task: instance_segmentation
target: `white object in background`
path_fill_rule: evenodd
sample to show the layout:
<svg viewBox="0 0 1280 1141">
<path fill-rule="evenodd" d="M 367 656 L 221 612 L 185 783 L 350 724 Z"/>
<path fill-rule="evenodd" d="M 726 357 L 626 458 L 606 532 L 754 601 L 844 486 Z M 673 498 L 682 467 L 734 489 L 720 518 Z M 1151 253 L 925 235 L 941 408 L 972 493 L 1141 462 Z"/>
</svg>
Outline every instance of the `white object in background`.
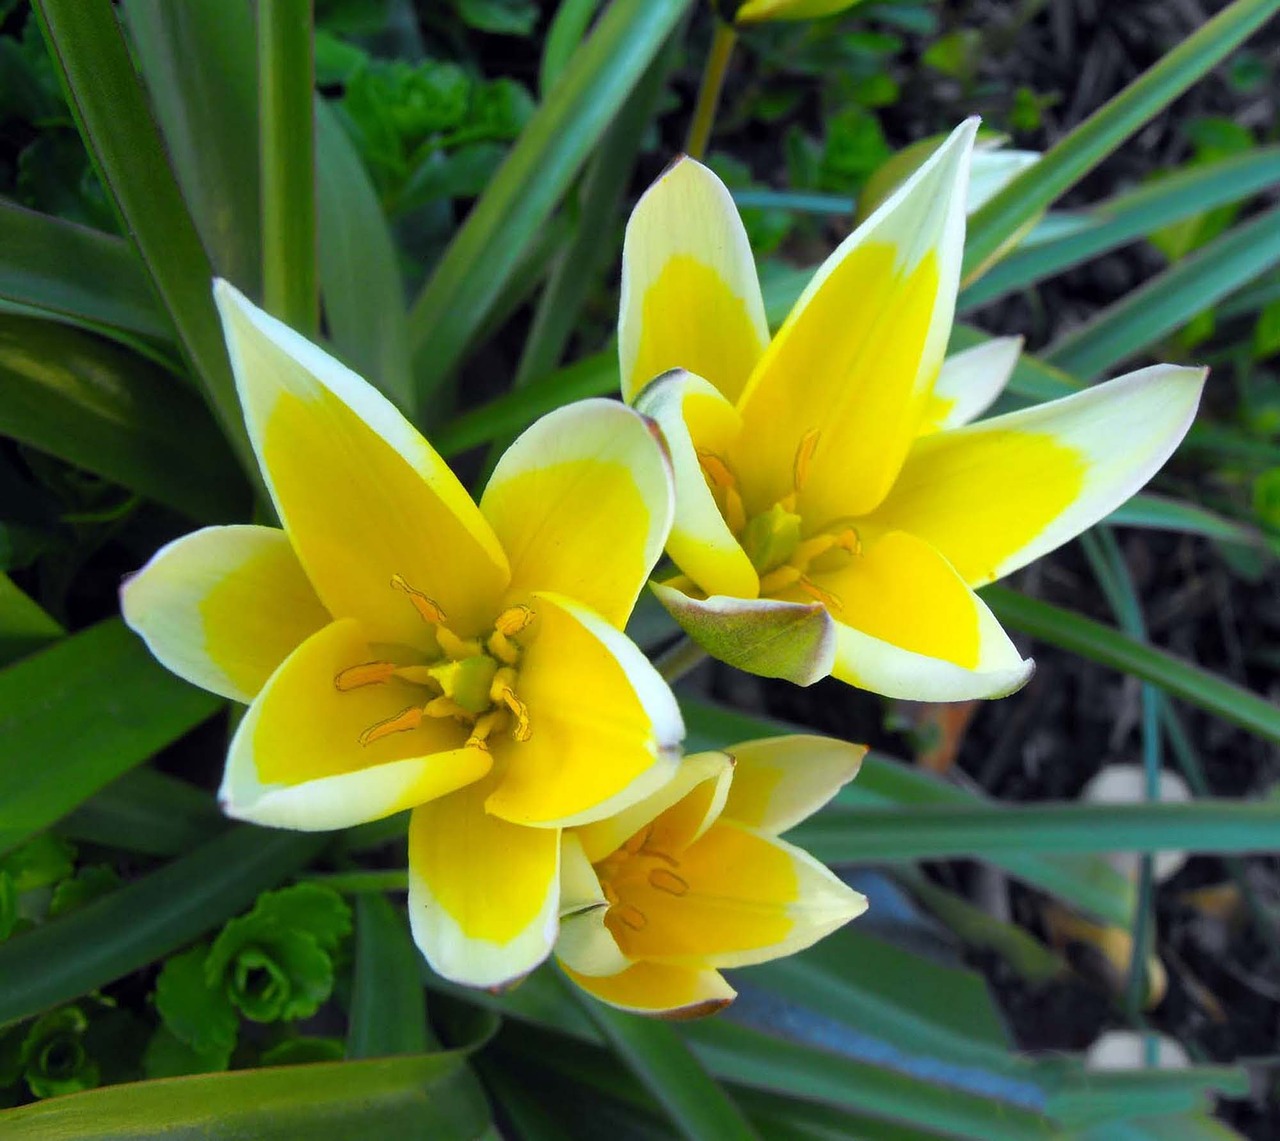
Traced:
<svg viewBox="0 0 1280 1141">
<path fill-rule="evenodd" d="M 1082 790 L 1081 799 L 1087 802 L 1121 804 L 1143 803 L 1146 799 L 1146 779 L 1143 767 L 1134 765 L 1111 765 L 1102 769 Z M 1183 803 L 1191 801 L 1192 796 L 1184 780 L 1176 773 L 1166 770 L 1160 772 L 1159 801 L 1163 803 Z M 1189 853 L 1183 851 L 1156 852 L 1153 864 L 1154 879 L 1158 882 L 1171 878 L 1186 862 Z M 1140 854 L 1131 852 L 1107 853 L 1106 859 L 1123 875 L 1136 881 L 1139 873 Z"/>
</svg>

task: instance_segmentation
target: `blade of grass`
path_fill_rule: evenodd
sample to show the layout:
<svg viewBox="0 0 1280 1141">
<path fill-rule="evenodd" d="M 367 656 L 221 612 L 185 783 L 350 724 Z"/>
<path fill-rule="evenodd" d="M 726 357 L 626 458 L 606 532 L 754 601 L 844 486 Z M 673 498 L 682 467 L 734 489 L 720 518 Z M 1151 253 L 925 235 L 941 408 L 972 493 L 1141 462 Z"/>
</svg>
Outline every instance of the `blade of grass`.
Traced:
<svg viewBox="0 0 1280 1141">
<path fill-rule="evenodd" d="M 144 765 L 122 775 L 82 803 L 54 826 L 58 834 L 74 840 L 143 855 L 167 857 L 181 855 L 212 839 L 228 826 L 228 820 L 219 813 L 212 794 Z"/>
<path fill-rule="evenodd" d="M 1155 647 L 1142 644 L 1119 631 L 1075 613 L 1026 596 L 998 584 L 984 588 L 980 593 L 1001 622 L 1015 629 L 1157 685 L 1170 694 L 1271 741 L 1280 743 L 1280 710 L 1274 704 L 1232 682 Z"/>
<path fill-rule="evenodd" d="M 599 1003 L 574 988 L 573 993 L 613 1050 L 663 1108 L 678 1131 L 691 1141 L 714 1138 L 718 1141 L 747 1141 L 758 1136 L 730 1097 L 705 1070 L 673 1028 L 664 1022 L 647 1019 Z"/>
<path fill-rule="evenodd" d="M 10 1141 L 51 1141 L 55 1138 L 200 1138 L 206 1141 L 235 1141 L 246 1137 L 261 1141 L 296 1141 L 300 1136 L 319 1141 L 337 1141 L 357 1137 L 399 1138 L 413 1141 L 479 1138 L 488 1123 L 483 1098 L 476 1099 L 465 1087 L 465 1057 L 460 1051 L 382 1059 L 268 1067 L 110 1086 L 39 1102 L 0 1114 L 0 1128 Z"/>
<path fill-rule="evenodd" d="M 1023 171 L 974 214 L 969 223 L 963 273 L 965 280 L 992 259 L 1004 242 L 1118 148 L 1126 140 L 1218 64 L 1280 9 L 1280 0 L 1235 0 L 1045 153 L 1037 163 Z"/>
<path fill-rule="evenodd" d="M 257 0 L 259 124 L 259 160 L 261 171 L 262 275 L 265 309 L 308 337 L 314 337 L 318 328 L 319 306 L 316 228 L 316 192 L 314 103 L 313 4 L 296 0 Z"/>
<path fill-rule="evenodd" d="M 429 1046 L 438 1046 L 427 1026 L 424 988 L 421 979 L 418 950 L 410 939 L 406 918 L 381 895 L 360 895 L 356 901 L 356 929 L 354 978 L 347 1041 L 347 1056 L 352 1059 L 425 1052 Z"/>
<path fill-rule="evenodd" d="M 133 249 L 122 239 L 0 200 L 0 297 L 61 317 L 71 317 L 163 340 L 173 337 L 173 326 L 157 305 L 151 284 Z"/>
<path fill-rule="evenodd" d="M 121 5 L 139 66 L 176 177 L 202 241 L 217 272 L 254 297 L 261 295 L 259 184 L 256 54 L 253 17 L 250 6 L 241 0 L 125 0 Z"/>
<path fill-rule="evenodd" d="M 7 575 L 0 574 L 0 666 L 6 666 L 55 642 L 66 634 L 57 621 L 13 583 Z"/>
<path fill-rule="evenodd" d="M 321 834 L 267 830 L 241 824 L 185 856 L 89 904 L 0 944 L 0 1026 L 29 1017 L 102 987 L 167 955 L 251 905 L 259 892 L 283 882 L 318 853 L 328 838 Z"/>
<path fill-rule="evenodd" d="M 1275 208 L 1238 226 L 1173 265 L 1119 301 L 1097 313 L 1089 321 L 1059 338 L 1041 354 L 1045 361 L 1077 377 L 1094 378 L 1147 349 L 1199 313 L 1280 262 L 1280 208 Z"/>
<path fill-rule="evenodd" d="M 242 418 L 210 288 L 212 269 L 167 159 L 110 0 L 34 0 L 33 6 L 78 127 L 106 189 L 135 244 L 178 333 L 182 347 L 217 418 L 247 472 L 256 482 L 260 479 Z"/>
<path fill-rule="evenodd" d="M 574 52 L 578 50 L 590 24 L 601 4 L 601 0 L 561 0 L 548 28 L 539 69 L 539 93 L 544 100 L 564 71 Z"/>
<path fill-rule="evenodd" d="M 990 858 L 1011 853 L 1076 853 L 1188 851 L 1223 853 L 1265 852 L 1280 847 L 1280 804 L 1207 799 L 1189 803 L 1121 804 L 1018 804 L 920 805 L 907 810 L 845 808 L 839 798 L 835 804 L 797 827 L 788 837 L 825 863 L 844 864 L 951 858 Z"/>
<path fill-rule="evenodd" d="M 419 420 L 470 347 L 473 337 L 534 234 L 546 222 L 620 106 L 689 6 L 692 0 L 613 0 L 530 122 L 491 183 L 475 205 L 410 310 L 410 324 L 417 388 L 416 414 Z"/>
<path fill-rule="evenodd" d="M 181 681 L 157 664 L 140 640 L 114 618 L 76 634 L 0 672 L 0 851 L 7 850 L 61 818 L 111 781 L 212 715 L 222 701 Z"/>
<path fill-rule="evenodd" d="M 317 159 L 320 270 L 327 330 L 338 355 L 405 410 L 412 391 L 406 303 L 394 243 L 381 205 L 358 153 L 329 105 L 318 95 L 315 102 Z"/>
<path fill-rule="evenodd" d="M 0 314 L 0 432 L 157 501 L 201 522 L 226 522 L 244 518 L 251 496 L 234 456 L 194 392 L 127 350 L 77 330 L 46 321 Z"/>
<path fill-rule="evenodd" d="M 1263 147 L 1218 161 L 1181 170 L 1155 183 L 1127 192 L 1078 214 L 1079 226 L 1073 232 L 1031 248 L 1021 248 L 1001 260 L 959 296 L 958 310 L 965 312 L 1140 239 L 1157 230 L 1219 206 L 1238 202 L 1280 183 L 1280 147 Z"/>
</svg>

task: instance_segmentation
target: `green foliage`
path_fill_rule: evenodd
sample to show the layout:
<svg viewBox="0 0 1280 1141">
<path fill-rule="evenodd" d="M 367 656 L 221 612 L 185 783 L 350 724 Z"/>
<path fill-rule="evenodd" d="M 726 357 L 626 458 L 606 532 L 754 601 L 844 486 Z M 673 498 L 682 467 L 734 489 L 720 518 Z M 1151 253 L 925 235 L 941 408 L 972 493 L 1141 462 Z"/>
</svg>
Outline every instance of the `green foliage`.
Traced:
<svg viewBox="0 0 1280 1141">
<path fill-rule="evenodd" d="M 100 1076 L 99 1066 L 86 1053 L 83 1039 L 89 1024 L 87 1017 L 76 1005 L 70 1005 L 49 1013 L 36 1020 L 27 1031 L 19 1049 L 19 1060 L 25 1081 L 33 1096 L 45 1098 L 92 1088 L 98 1084 Z"/>
<path fill-rule="evenodd" d="M 539 19 L 539 6 L 532 0 L 453 0 L 454 5 L 463 22 L 476 30 L 496 34 L 519 36 L 529 36 L 533 31 Z"/>
</svg>

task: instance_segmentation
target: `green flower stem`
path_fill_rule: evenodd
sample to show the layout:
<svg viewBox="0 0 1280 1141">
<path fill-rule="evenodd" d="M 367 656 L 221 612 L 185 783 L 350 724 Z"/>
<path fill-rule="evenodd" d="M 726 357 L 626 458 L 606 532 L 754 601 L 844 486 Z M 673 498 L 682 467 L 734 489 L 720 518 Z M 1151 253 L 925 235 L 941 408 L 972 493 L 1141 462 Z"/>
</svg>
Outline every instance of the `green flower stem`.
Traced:
<svg viewBox="0 0 1280 1141">
<path fill-rule="evenodd" d="M 712 42 L 704 69 L 693 116 L 685 142 L 685 153 L 694 158 L 701 158 L 705 153 L 710 137 L 720 99 L 722 87 L 737 38 L 734 28 L 728 23 L 717 20 Z"/>
<path fill-rule="evenodd" d="M 307 336 L 315 336 L 318 326 L 318 256 L 316 238 L 316 195 L 313 102 L 314 83 L 312 5 L 306 0 L 259 0 L 258 11 L 262 243 L 264 299 L 267 310 Z"/>
<path fill-rule="evenodd" d="M 668 683 L 673 685 L 709 657 L 708 652 L 688 637 L 684 637 L 660 656 L 654 663 L 659 673 Z"/>
</svg>

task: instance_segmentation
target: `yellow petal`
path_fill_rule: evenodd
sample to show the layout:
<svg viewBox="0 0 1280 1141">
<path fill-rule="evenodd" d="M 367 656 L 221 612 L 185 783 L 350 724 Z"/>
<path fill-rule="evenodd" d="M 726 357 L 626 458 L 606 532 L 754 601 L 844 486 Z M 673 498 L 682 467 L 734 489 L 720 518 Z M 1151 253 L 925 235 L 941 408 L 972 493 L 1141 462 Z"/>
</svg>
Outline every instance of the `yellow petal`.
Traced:
<svg viewBox="0 0 1280 1141">
<path fill-rule="evenodd" d="M 579 973 L 592 976 L 617 974 L 629 966 L 630 962 L 620 951 L 604 920 L 608 905 L 599 881 L 578 837 L 570 830 L 562 833 L 561 866 L 561 912 L 560 927 L 555 949 L 558 958 Z"/>
<path fill-rule="evenodd" d="M 735 12 L 734 21 L 739 25 L 773 20 L 801 20 L 819 18 L 843 11 L 856 5 L 861 0 L 748 0 Z"/>
<path fill-rule="evenodd" d="M 929 400 L 919 434 L 960 427 L 977 418 L 997 399 L 1011 378 L 1021 352 L 1023 341 L 1022 337 L 1002 337 L 992 339 L 946 358 Z"/>
<path fill-rule="evenodd" d="M 606 1004 L 638 1014 L 683 1020 L 712 1014 L 730 1004 L 737 994 L 717 971 L 641 962 L 620 973 L 603 977 L 593 977 L 576 972 L 566 964 L 562 964 L 565 974 L 581 988 Z"/>
<path fill-rule="evenodd" d="M 648 386 L 637 400 L 637 409 L 656 421 L 669 446 L 675 485 L 675 514 L 666 549 L 680 568 L 707 594 L 722 594 L 752 599 L 759 594 L 759 578 L 745 551 L 730 529 L 704 475 L 698 453 L 724 459 L 741 429 L 737 410 L 707 381 L 688 372 L 675 369 Z"/>
<path fill-rule="evenodd" d="M 715 595 L 705 599 L 694 598 L 672 585 L 654 583 L 650 587 L 686 633 L 718 660 L 758 676 L 782 678 L 806 686 L 830 674 L 835 654 L 835 626 L 822 605 L 815 602 L 781 601 L 774 599 L 746 599 Z"/>
<path fill-rule="evenodd" d="M 207 690 L 248 704 L 288 654 L 331 619 L 310 585 L 283 531 L 269 527 L 245 526 L 208 527 L 171 542 L 155 554 L 145 567 L 126 581 L 121 590 L 121 608 L 126 623 L 145 640 L 152 653 L 172 672 Z"/>
<path fill-rule="evenodd" d="M 843 571 L 813 576 L 816 582 L 840 603 L 834 610 L 837 647 L 832 675 L 846 682 L 888 696 L 913 700 L 950 701 L 1005 695 L 1028 681 L 1033 665 L 1023 659 L 983 602 L 969 589 L 946 560 L 922 540 L 904 532 L 890 532 L 871 542 Z"/>
<path fill-rule="evenodd" d="M 676 699 L 655 669 L 631 641 L 596 615 L 562 596 L 541 592 L 533 596 L 538 625 L 520 663 L 518 691 L 529 712 L 531 735 L 522 743 L 504 739 L 492 745 L 503 767 L 501 779 L 487 802 L 488 811 L 508 821 L 539 827 L 572 826 L 607 816 L 644 797 L 671 777 L 684 731 Z"/>
<path fill-rule="evenodd" d="M 735 758 L 732 782 L 721 817 L 726 820 L 771 834 L 782 833 L 816 812 L 857 775 L 867 747 L 820 736 L 798 734 L 745 742 L 725 749 Z"/>
<path fill-rule="evenodd" d="M 629 403 L 651 379 L 673 368 L 684 368 L 704 377 L 734 401 L 769 340 L 760 288 L 748 239 L 728 190 L 708 168 L 684 156 L 673 163 L 643 195 L 631 215 L 624 240 L 619 328 L 619 347 L 623 396 Z"/>
<path fill-rule="evenodd" d="M 588 859 L 595 862 L 611 854 L 645 826 L 665 816 L 664 843 L 683 848 L 703 833 L 718 817 L 725 803 L 733 773 L 733 759 L 725 752 L 712 751 L 686 757 L 680 763 L 669 781 L 643 800 L 617 814 L 574 830 Z"/>
<path fill-rule="evenodd" d="M 639 593 L 661 553 L 673 518 L 673 492 L 667 458 L 644 417 L 614 401 L 595 399 L 573 403 L 542 418 L 524 433 L 501 458 L 481 499 L 481 509 L 507 553 L 511 568 L 510 599 L 521 602 L 532 591 L 549 589 L 591 608 L 619 628 L 624 626 Z"/>
<path fill-rule="evenodd" d="M 639 877 L 628 882 L 625 897 L 630 923 L 610 915 L 607 920 L 622 952 L 630 958 L 693 966 L 736 967 L 762 962 L 803 949 L 865 910 L 866 900 L 805 853 L 781 840 L 721 820 L 681 854 L 668 871 L 688 889 L 673 893 L 667 876 L 653 884 Z"/>
<path fill-rule="evenodd" d="M 1206 374 L 1205 370 L 1157 365 L 1061 399 L 953 431 L 937 433 L 917 442 L 890 496 L 875 513 L 870 524 L 905 529 L 925 539 L 947 557 L 967 583 L 977 587 L 999 578 L 1056 548 L 1107 515 L 1136 492 L 1158 471 L 1180 442 L 1194 418 Z"/>
<path fill-rule="evenodd" d="M 483 806 L 491 782 L 482 782 L 414 810 L 409 827 L 409 916 L 414 939 L 437 974 L 468 986 L 497 987 L 525 976 L 547 957 L 555 941 L 558 925 L 560 836 L 557 830 L 524 828 L 490 816 Z"/>
<path fill-rule="evenodd" d="M 329 624 L 303 643 L 274 673 L 241 721 L 230 748 L 220 798 L 228 815 L 258 824 L 312 831 L 346 827 L 387 816 L 451 792 L 484 776 L 492 761 L 482 750 L 461 748 L 466 731 L 451 720 L 426 719 L 418 729 L 391 734 L 364 746 L 359 742 L 363 731 L 423 700 L 425 691 L 397 680 L 339 692 L 334 677 L 343 670 L 376 657 L 358 623 L 349 619 Z"/>
<path fill-rule="evenodd" d="M 456 631 L 467 635 L 492 620 L 508 578 L 506 559 L 489 526 L 447 465 L 389 401 L 338 361 L 256 307 L 225 282 L 217 282 L 215 292 L 250 436 L 284 527 L 320 599 L 336 618 L 360 618 L 372 639 L 413 644 L 422 639 L 422 620 L 390 582 L 397 574 L 440 604 Z"/>
<path fill-rule="evenodd" d="M 753 374 L 740 401 L 743 420 L 736 467 L 747 486 L 750 511 L 761 511 L 793 490 L 795 456 L 803 440 L 818 433 L 799 510 L 811 527 L 819 527 L 872 510 L 888 491 L 918 429 L 950 335 L 964 236 L 964 200 L 969 156 L 977 121 L 970 120 L 957 129 L 948 141 L 830 256 L 809 284 Z"/>
</svg>

